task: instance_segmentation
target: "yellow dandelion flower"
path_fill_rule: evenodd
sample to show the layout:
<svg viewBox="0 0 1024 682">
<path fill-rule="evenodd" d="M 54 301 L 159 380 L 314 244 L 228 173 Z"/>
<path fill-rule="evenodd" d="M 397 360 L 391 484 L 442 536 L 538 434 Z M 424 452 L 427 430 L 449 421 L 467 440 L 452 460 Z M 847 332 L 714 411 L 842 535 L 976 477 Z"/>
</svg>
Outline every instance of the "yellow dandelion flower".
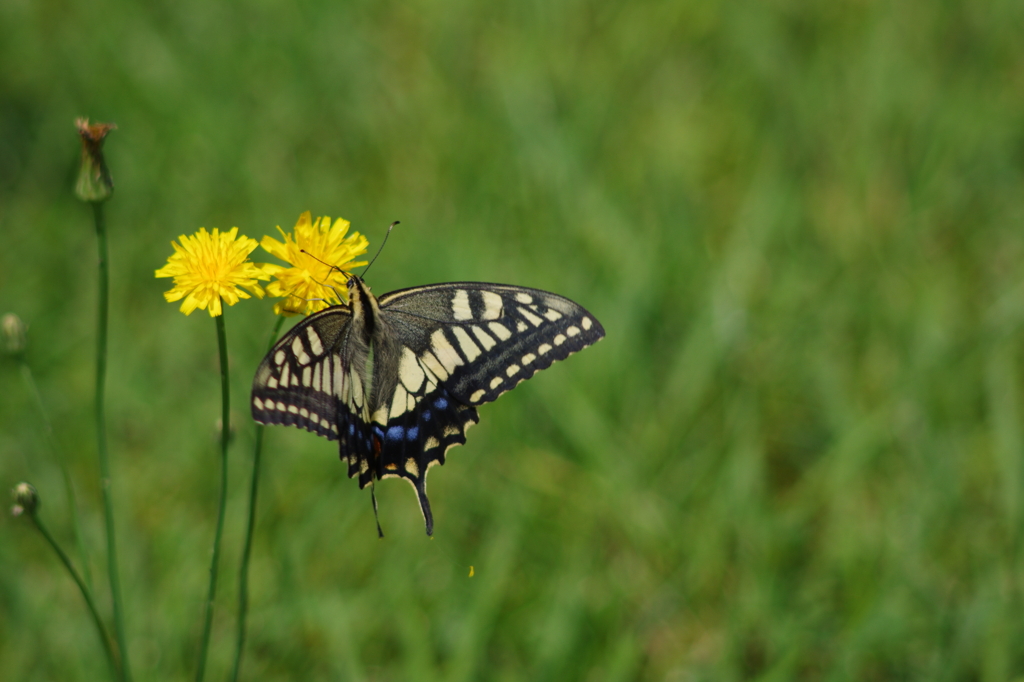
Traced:
<svg viewBox="0 0 1024 682">
<path fill-rule="evenodd" d="M 347 297 L 347 280 L 351 269 L 365 265 L 365 261 L 355 262 L 353 258 L 366 253 L 369 241 L 357 231 L 346 237 L 350 225 L 349 221 L 339 218 L 332 225 L 330 217 L 318 217 L 314 223 L 308 210 L 300 216 L 294 228 L 294 235 L 286 233 L 278 226 L 278 230 L 284 238 L 284 243 L 265 235 L 261 242 L 262 248 L 279 259 L 289 263 L 291 267 L 264 263 L 263 270 L 277 279 L 266 286 L 269 295 L 285 299 L 275 304 L 274 312 L 281 315 L 310 314 L 341 302 L 338 296 Z"/>
<path fill-rule="evenodd" d="M 179 309 L 187 316 L 197 308 L 208 310 L 211 317 L 221 316 L 223 300 L 229 306 L 250 295 L 238 287 L 243 287 L 261 299 L 265 293 L 256 280 L 271 279 L 260 267 L 248 260 L 248 256 L 258 245 L 255 239 L 243 236 L 237 237 L 238 228 L 234 227 L 229 231 L 222 233 L 215 227 L 210 235 L 204 227 L 192 236 L 180 235 L 178 243 L 172 242 L 175 253 L 170 256 L 166 265 L 155 272 L 156 277 L 174 277 L 174 287 L 163 294 L 168 302 L 185 299 Z"/>
</svg>

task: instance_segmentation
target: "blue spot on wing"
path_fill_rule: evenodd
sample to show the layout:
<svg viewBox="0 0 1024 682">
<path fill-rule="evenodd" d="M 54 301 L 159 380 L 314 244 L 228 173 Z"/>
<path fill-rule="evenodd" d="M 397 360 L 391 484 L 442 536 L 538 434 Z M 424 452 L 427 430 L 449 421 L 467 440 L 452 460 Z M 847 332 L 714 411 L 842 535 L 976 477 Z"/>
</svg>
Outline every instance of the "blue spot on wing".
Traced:
<svg viewBox="0 0 1024 682">
<path fill-rule="evenodd" d="M 412 427 L 407 429 L 406 436 L 407 440 L 412 441 L 417 441 L 419 434 L 419 427 Z"/>
<path fill-rule="evenodd" d="M 439 397 L 434 400 L 433 404 L 436 409 L 442 411 L 447 409 L 448 405 L 448 400 L 444 397 Z"/>
<path fill-rule="evenodd" d="M 390 441 L 393 440 L 401 440 L 405 434 L 406 429 L 401 426 L 393 426 L 388 428 L 386 436 L 386 439 Z"/>
</svg>

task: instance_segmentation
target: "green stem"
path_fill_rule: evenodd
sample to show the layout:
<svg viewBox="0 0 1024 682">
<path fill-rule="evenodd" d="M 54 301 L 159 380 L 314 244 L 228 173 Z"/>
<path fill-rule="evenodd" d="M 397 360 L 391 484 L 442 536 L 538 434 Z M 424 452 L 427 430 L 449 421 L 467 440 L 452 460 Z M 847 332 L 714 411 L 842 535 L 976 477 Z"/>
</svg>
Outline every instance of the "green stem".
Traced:
<svg viewBox="0 0 1024 682">
<path fill-rule="evenodd" d="M 239 573 L 239 600 L 237 622 L 236 650 L 231 677 L 232 682 L 236 682 L 238 679 L 246 635 L 246 630 L 248 606 L 248 572 L 255 526 L 257 497 L 264 430 L 264 425 L 257 425 L 253 459 L 253 467 L 250 492 L 247 527 L 245 541 Z M 268 346 L 268 352 L 274 345 L 284 320 L 284 316 L 278 316 L 277 321 L 273 329 Z"/>
<path fill-rule="evenodd" d="M 98 264 L 99 278 L 97 334 L 95 415 L 97 443 L 107 541 L 107 563 L 114 615 L 115 631 L 120 655 L 122 680 L 131 681 L 127 644 L 125 634 L 123 607 L 118 569 L 109 459 L 107 447 L 105 420 L 105 390 L 109 296 L 109 268 L 106 229 L 102 202 L 92 202 L 97 239 L 99 260 Z"/>
<path fill-rule="evenodd" d="M 29 515 L 34 524 L 57 554 L 77 585 L 87 605 L 107 657 L 113 679 L 118 680 L 122 679 L 122 673 L 119 671 L 108 631 L 104 625 L 93 600 L 89 589 L 78 573 L 67 555 L 49 532 L 38 516 L 37 512 L 33 511 Z"/>
<path fill-rule="evenodd" d="M 200 644 L 199 660 L 196 675 L 196 682 L 202 682 L 204 675 L 211 631 L 213 610 L 216 593 L 217 573 L 227 494 L 227 456 L 230 437 L 230 406 L 226 333 L 223 313 L 215 318 L 219 347 L 222 399 L 221 462 L 221 473 L 217 521 L 211 562 L 208 595 L 205 607 L 204 627 Z"/>
<path fill-rule="evenodd" d="M 22 356 L 19 360 L 23 380 L 39 412 L 51 451 L 60 468 L 63 480 L 72 522 L 73 531 L 79 556 L 83 569 L 83 578 L 86 584 L 91 590 L 93 586 L 92 579 L 89 569 L 89 561 L 79 516 L 77 512 L 77 501 L 71 477 L 64 452 L 59 446 L 52 423 L 31 369 L 27 361 Z"/>
<path fill-rule="evenodd" d="M 239 675 L 242 655 L 244 648 L 248 607 L 248 570 L 254 531 L 257 495 L 261 458 L 261 453 L 264 431 L 264 425 L 257 425 L 255 437 L 252 478 L 251 482 L 247 530 L 239 574 L 239 599 L 237 621 L 236 650 L 231 676 L 232 682 L 236 682 Z"/>
</svg>

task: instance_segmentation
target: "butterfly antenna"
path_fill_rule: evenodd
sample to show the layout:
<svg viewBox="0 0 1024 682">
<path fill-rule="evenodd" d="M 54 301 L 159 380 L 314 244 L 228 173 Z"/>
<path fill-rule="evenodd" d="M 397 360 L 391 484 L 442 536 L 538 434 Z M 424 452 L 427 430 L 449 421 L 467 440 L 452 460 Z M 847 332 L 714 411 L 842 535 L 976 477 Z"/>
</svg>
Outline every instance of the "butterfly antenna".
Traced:
<svg viewBox="0 0 1024 682">
<path fill-rule="evenodd" d="M 400 223 L 400 221 L 394 221 L 389 227 L 384 239 L 379 247 L 378 251 L 362 273 L 361 278 L 365 280 L 366 274 L 382 251 L 394 227 Z"/>
<path fill-rule="evenodd" d="M 300 249 L 300 252 L 321 263 L 329 267 L 331 271 L 336 270 L 343 274 L 347 272 L 338 266 L 326 262 L 304 249 Z M 346 297 L 342 296 L 334 286 L 328 283 L 324 283 L 316 280 L 319 285 L 332 289 L 335 293 L 339 300 L 346 300 Z"/>
<path fill-rule="evenodd" d="M 304 249 L 300 249 L 300 252 L 321 263 L 327 266 L 332 270 L 336 270 L 343 273 L 345 272 L 343 269 L 336 265 L 324 261 L 308 251 Z"/>
<path fill-rule="evenodd" d="M 371 480 L 371 497 L 379 539 L 385 538 L 383 533 L 379 522 L 378 511 L 378 504 L 376 499 L 374 490 L 375 488 L 374 484 Z"/>
</svg>

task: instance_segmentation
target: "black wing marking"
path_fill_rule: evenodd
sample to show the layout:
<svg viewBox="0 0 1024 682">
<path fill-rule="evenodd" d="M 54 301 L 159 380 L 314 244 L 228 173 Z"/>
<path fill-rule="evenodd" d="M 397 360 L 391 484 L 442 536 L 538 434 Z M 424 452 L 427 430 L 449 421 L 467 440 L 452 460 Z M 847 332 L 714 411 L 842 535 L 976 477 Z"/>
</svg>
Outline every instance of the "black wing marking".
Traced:
<svg viewBox="0 0 1024 682">
<path fill-rule="evenodd" d="M 518 286 L 468 282 L 424 286 L 393 292 L 380 298 L 381 311 L 399 339 L 413 351 L 421 367 L 432 371 L 455 398 L 467 404 L 478 405 L 492 401 L 535 373 L 602 339 L 606 333 L 594 316 L 577 303 L 553 293 Z"/>
</svg>

